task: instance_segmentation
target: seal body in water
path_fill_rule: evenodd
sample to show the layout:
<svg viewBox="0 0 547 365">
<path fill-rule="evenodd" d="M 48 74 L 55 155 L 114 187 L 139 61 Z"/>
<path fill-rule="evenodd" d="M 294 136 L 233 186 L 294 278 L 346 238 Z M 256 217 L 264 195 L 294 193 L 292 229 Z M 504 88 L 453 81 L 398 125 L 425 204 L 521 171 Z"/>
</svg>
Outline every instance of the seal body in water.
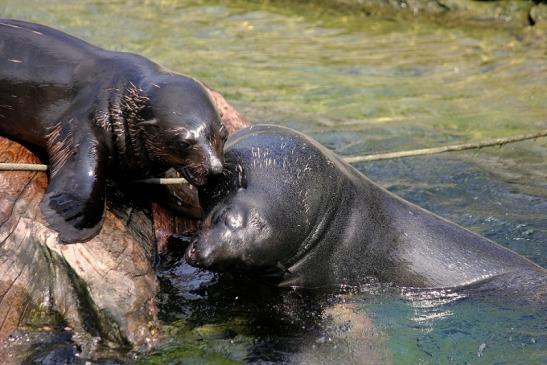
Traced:
<svg viewBox="0 0 547 365">
<path fill-rule="evenodd" d="M 408 202 L 377 185 L 336 155 L 309 137 L 287 128 L 265 125 L 256 125 L 233 134 L 228 140 L 225 149 L 225 172 L 200 188 L 200 197 L 205 213 L 202 231 L 187 249 L 185 256 L 191 265 L 218 271 L 243 271 L 263 274 L 275 279 L 279 285 L 310 288 L 364 284 L 372 278 L 401 287 L 432 288 L 465 286 L 498 278 L 507 283 L 507 277 L 530 278 L 545 289 L 545 270 L 520 255 Z"/>
<path fill-rule="evenodd" d="M 105 204 L 105 178 L 110 175 L 127 179 L 159 174 L 173 167 L 196 186 L 205 183 L 207 177 L 222 172 L 223 146 L 227 133 L 205 87 L 195 80 L 166 70 L 145 58 L 129 53 L 106 51 L 62 32 L 40 25 L 14 20 L 0 20 L 0 135 L 13 139 L 39 151 L 46 151 L 50 166 L 50 182 L 41 206 L 48 223 L 59 232 L 60 240 L 66 242 L 81 242 L 91 238 L 101 229 Z"/>
</svg>

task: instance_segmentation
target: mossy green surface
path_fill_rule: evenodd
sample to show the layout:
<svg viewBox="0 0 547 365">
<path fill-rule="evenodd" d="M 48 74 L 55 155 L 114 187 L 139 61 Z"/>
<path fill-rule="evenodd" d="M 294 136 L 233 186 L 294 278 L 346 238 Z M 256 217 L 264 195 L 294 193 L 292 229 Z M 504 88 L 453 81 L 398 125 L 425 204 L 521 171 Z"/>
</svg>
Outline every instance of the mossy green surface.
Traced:
<svg viewBox="0 0 547 365">
<path fill-rule="evenodd" d="M 139 357 L 137 364 L 141 365 L 168 364 L 239 364 L 244 363 L 247 348 L 252 342 L 251 338 L 235 331 L 245 332 L 245 326 L 241 323 L 235 323 L 231 320 L 224 323 L 211 323 L 192 328 L 184 321 L 176 321 L 165 327 L 165 336 L 168 340 L 157 350 Z"/>
</svg>

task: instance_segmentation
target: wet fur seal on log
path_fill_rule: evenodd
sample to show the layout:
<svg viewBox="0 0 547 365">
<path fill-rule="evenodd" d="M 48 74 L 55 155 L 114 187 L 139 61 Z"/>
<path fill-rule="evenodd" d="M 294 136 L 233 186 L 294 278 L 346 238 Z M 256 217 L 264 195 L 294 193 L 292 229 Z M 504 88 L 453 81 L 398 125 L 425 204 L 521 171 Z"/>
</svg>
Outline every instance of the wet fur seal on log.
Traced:
<svg viewBox="0 0 547 365">
<path fill-rule="evenodd" d="M 58 242 L 58 234 L 49 227 L 40 213 L 40 204 L 47 187 L 47 176 L 42 173 L 26 171 L 1 171 L 0 176 L 0 355 L 6 364 L 35 362 L 46 353 L 50 361 L 67 362 L 76 356 L 78 361 L 85 361 L 87 356 L 101 358 L 102 354 L 108 357 L 113 347 L 127 351 L 129 347 L 142 350 L 154 348 L 162 335 L 161 324 L 157 317 L 158 305 L 157 296 L 160 285 L 157 279 L 158 255 L 180 257 L 178 243 L 169 239 L 175 233 L 193 231 L 196 221 L 150 201 L 150 196 L 136 196 L 128 191 L 128 185 L 109 183 L 107 189 L 107 206 L 102 230 L 86 243 L 67 246 Z M 27 149 L 13 141 L 0 137 L 0 163 L 38 163 L 39 159 Z M 231 132 L 249 124 L 219 93 L 206 86 L 220 113 L 225 127 Z M 183 195 L 198 205 L 197 190 L 179 191 L 194 186 L 186 185 L 170 185 L 176 195 Z M 51 353 L 76 347 L 76 351 L 70 351 L 60 359 L 51 360 Z M 168 240 L 173 246 L 166 245 Z"/>
<path fill-rule="evenodd" d="M 305 135 L 287 128 L 268 125 L 256 125 L 236 132 L 228 139 L 225 149 L 225 171 L 198 189 L 205 215 L 202 230 L 186 250 L 185 257 L 191 265 L 216 271 L 244 272 L 269 278 L 282 286 L 312 288 L 325 287 L 356 286 L 370 282 L 370 278 L 399 287 L 424 288 L 453 288 L 484 283 L 489 288 L 497 282 L 516 290 L 524 283 L 541 291 L 538 295 L 545 296 L 547 285 L 546 270 L 514 252 L 404 200 L 374 183 L 331 151 Z"/>
<path fill-rule="evenodd" d="M 96 235 L 101 228 L 105 209 L 105 182 L 107 177 L 117 177 L 123 180 L 162 174 L 170 168 L 174 168 L 196 186 L 204 184 L 208 177 L 222 171 L 223 145 L 228 133 L 205 86 L 194 79 L 171 72 L 143 57 L 130 53 L 106 51 L 60 31 L 44 26 L 16 20 L 0 20 L 0 134 L 46 154 L 51 167 L 48 189 L 40 207 L 49 225 L 58 231 L 61 242 L 84 242 Z"/>
</svg>

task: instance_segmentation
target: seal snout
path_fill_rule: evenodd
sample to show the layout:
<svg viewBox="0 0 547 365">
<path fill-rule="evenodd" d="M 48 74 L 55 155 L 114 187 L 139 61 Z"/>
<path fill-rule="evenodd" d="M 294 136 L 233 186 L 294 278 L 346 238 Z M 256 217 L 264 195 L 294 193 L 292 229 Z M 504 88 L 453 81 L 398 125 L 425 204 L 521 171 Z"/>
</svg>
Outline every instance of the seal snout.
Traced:
<svg viewBox="0 0 547 365">
<path fill-rule="evenodd" d="M 199 237 L 191 241 L 186 250 L 184 255 L 185 259 L 191 266 L 205 268 L 210 266 L 210 258 L 211 250 L 199 243 Z"/>
<path fill-rule="evenodd" d="M 222 147 L 219 148 L 211 145 L 207 148 L 205 148 L 202 150 L 204 167 L 207 171 L 206 174 L 212 176 L 221 174 L 223 171 L 224 156 L 223 154 Z"/>
<path fill-rule="evenodd" d="M 180 165 L 177 169 L 188 182 L 197 187 L 205 185 L 210 177 L 222 174 L 223 170 L 223 156 L 211 153 L 211 152 L 200 151 L 200 154 L 195 154 L 189 157 L 181 167 Z"/>
<path fill-rule="evenodd" d="M 223 164 L 220 158 L 217 157 L 212 155 L 209 159 L 209 165 L 210 165 L 209 169 L 209 173 L 212 175 L 218 175 L 222 173 L 223 169 Z"/>
</svg>

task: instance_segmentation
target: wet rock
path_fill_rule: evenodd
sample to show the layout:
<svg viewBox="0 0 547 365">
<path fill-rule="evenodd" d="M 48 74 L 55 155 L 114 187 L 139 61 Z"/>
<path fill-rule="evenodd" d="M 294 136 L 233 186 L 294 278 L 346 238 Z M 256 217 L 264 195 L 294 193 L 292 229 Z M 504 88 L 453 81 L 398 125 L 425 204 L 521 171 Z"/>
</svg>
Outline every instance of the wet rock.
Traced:
<svg viewBox="0 0 547 365">
<path fill-rule="evenodd" d="M 210 96 L 213 100 L 224 124 L 230 133 L 232 133 L 240 129 L 250 126 L 250 123 L 243 117 L 238 113 L 236 109 L 231 106 L 224 98 L 220 93 L 204 84 L 208 91 Z"/>
</svg>

